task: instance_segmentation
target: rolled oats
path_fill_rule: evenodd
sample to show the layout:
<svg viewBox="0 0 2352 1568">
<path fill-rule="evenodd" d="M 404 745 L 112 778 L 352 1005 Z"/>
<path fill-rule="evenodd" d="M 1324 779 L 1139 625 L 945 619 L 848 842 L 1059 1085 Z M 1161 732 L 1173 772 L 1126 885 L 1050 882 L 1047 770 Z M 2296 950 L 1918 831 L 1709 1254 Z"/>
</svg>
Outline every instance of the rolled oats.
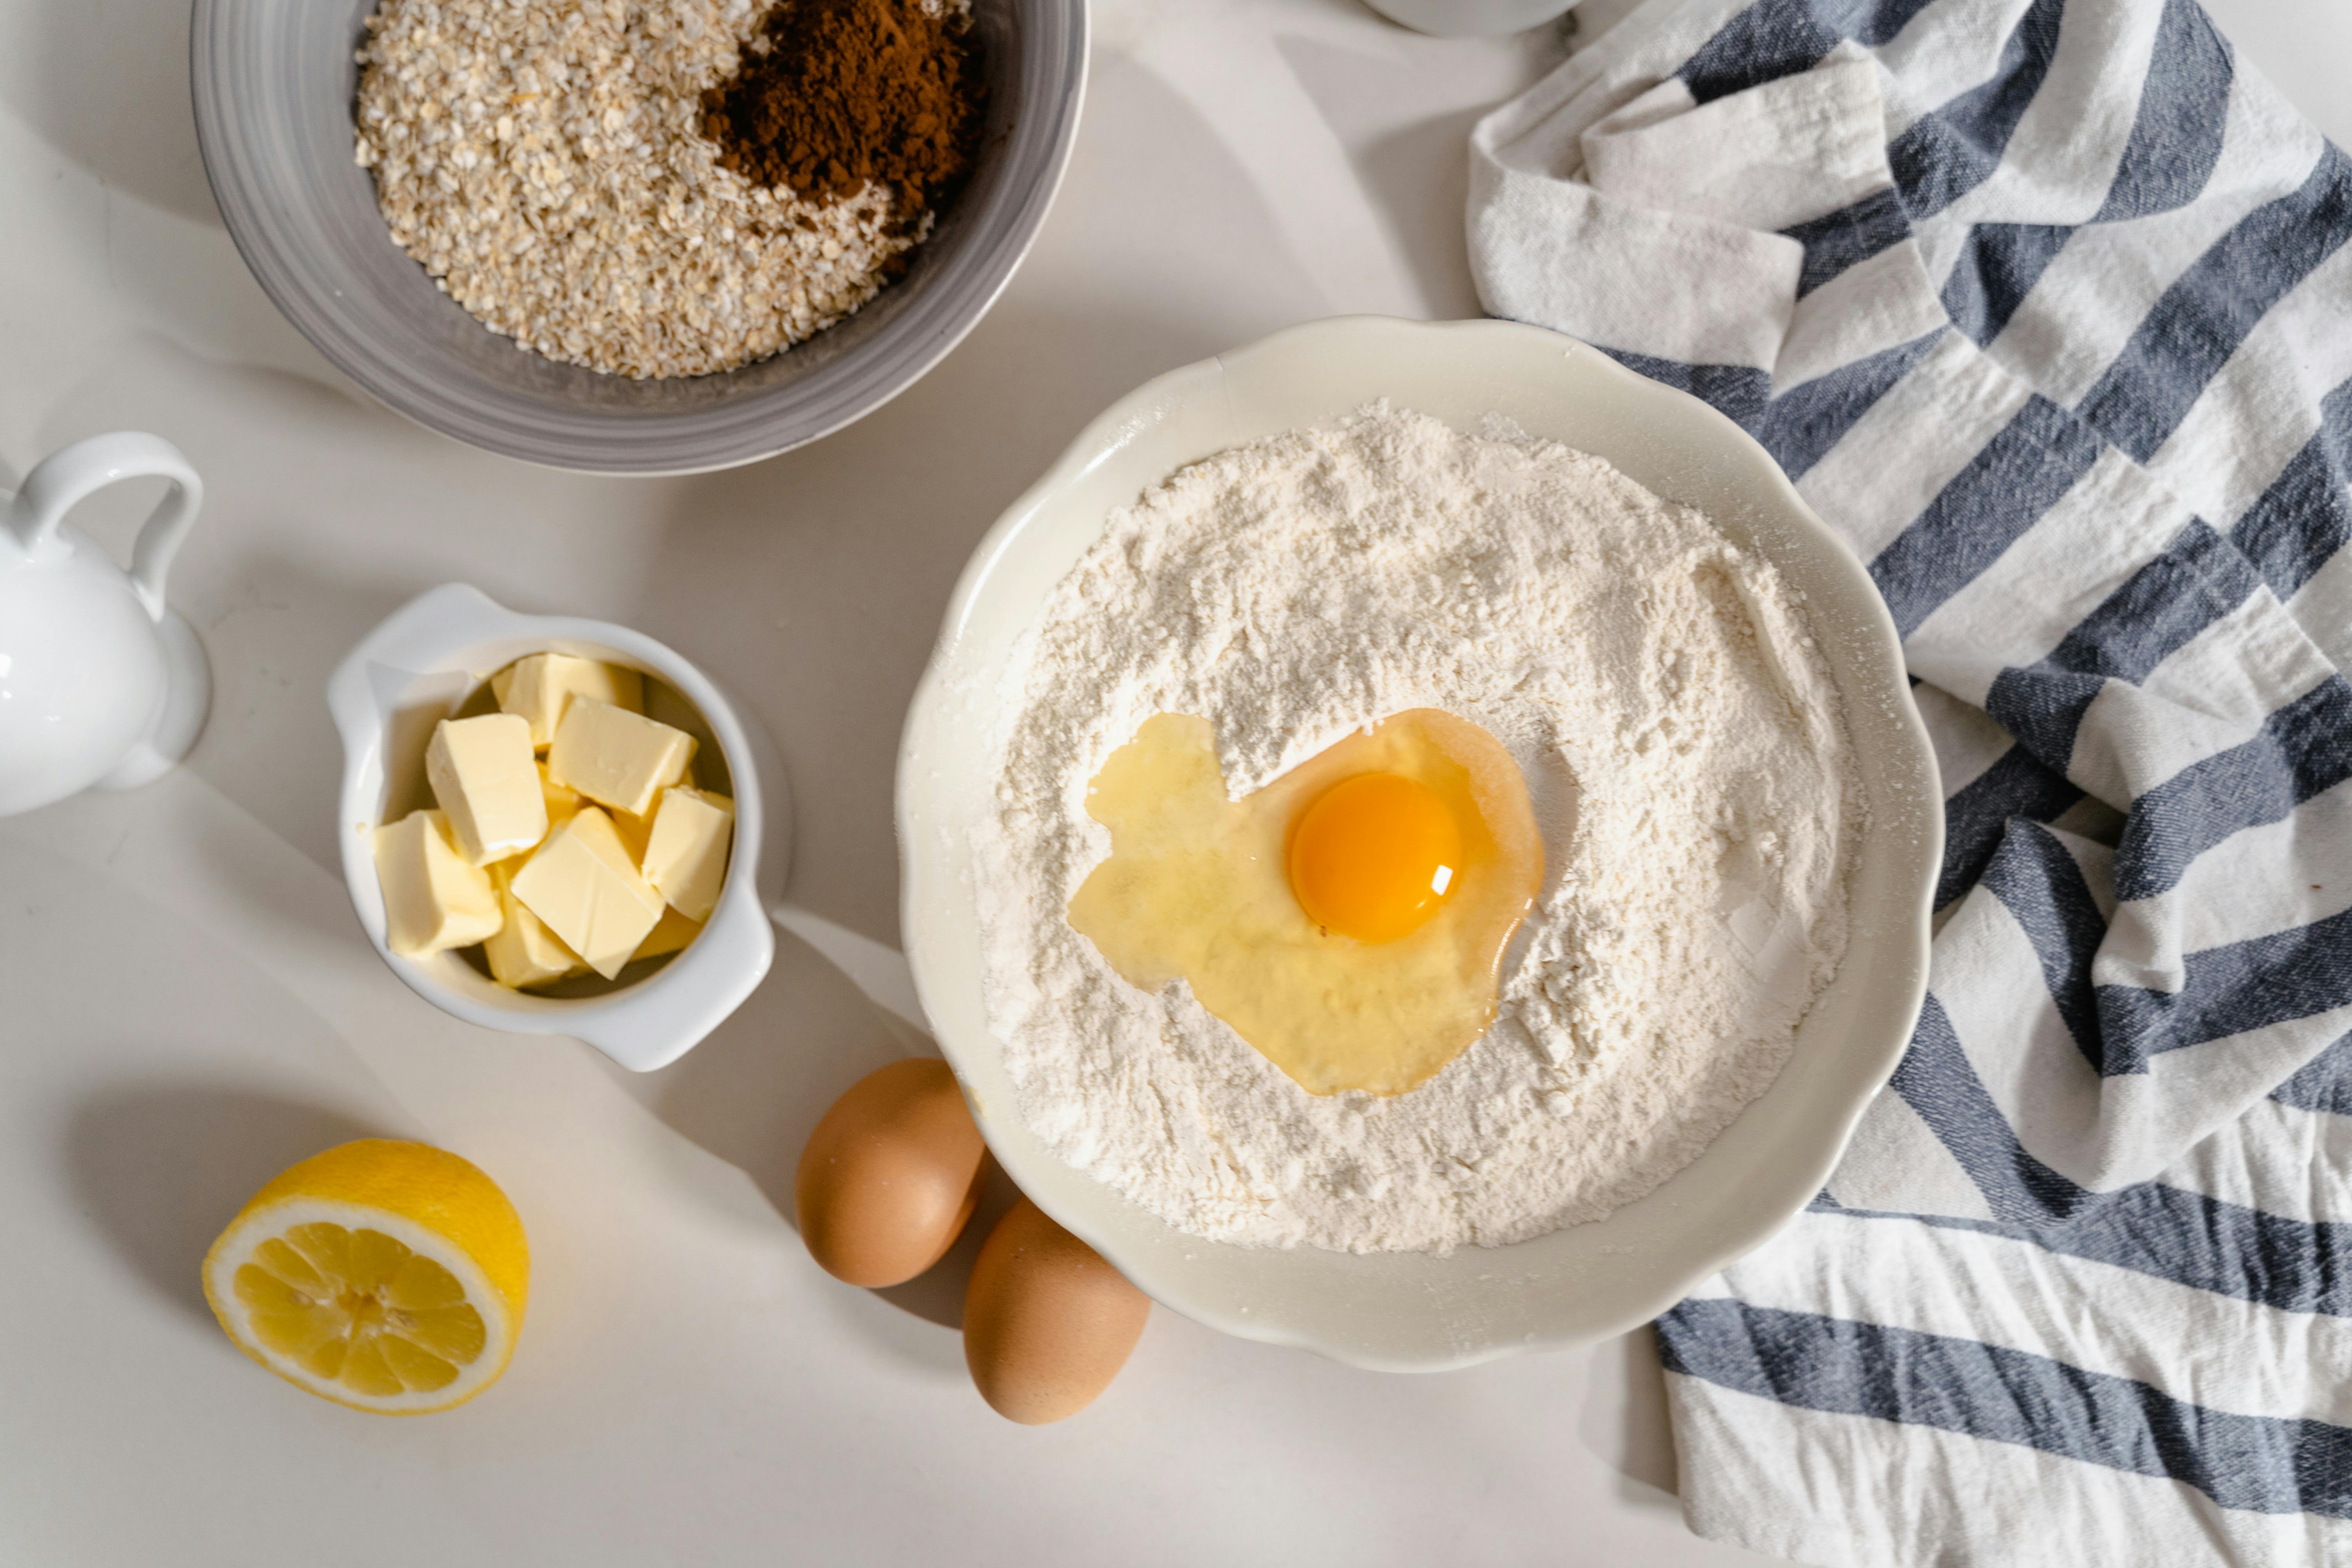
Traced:
<svg viewBox="0 0 2352 1568">
<path fill-rule="evenodd" d="M 718 163 L 718 148 L 699 133 L 702 92 L 730 75 L 769 9 L 768 0 L 384 0 L 367 23 L 356 113 L 356 161 L 372 171 L 390 233 L 448 295 L 488 327 L 546 356 L 633 378 L 682 376 L 728 370 L 775 353 L 854 312 L 880 289 L 888 260 L 919 242 L 930 223 L 896 224 L 891 192 L 878 182 L 846 198 L 808 203 L 787 190 L 758 188 Z"/>
</svg>

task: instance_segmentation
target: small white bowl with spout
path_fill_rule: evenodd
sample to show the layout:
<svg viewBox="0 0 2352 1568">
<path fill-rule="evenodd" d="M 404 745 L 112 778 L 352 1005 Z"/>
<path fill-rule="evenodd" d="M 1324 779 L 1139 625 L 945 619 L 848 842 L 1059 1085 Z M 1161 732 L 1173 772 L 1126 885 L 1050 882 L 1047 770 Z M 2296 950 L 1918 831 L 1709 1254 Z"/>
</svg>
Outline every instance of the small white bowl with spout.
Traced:
<svg viewBox="0 0 2352 1568">
<path fill-rule="evenodd" d="M 409 987 L 444 1011 L 483 1026 L 519 1033 L 571 1035 L 633 1070 L 648 1071 L 670 1063 L 701 1040 L 749 996 L 771 967 L 775 944 L 767 908 L 779 902 L 789 863 L 791 816 L 783 771 L 770 738 L 714 681 L 667 646 L 624 626 L 575 617 L 527 616 L 509 610 L 469 585 L 452 584 L 430 590 L 394 613 L 358 645 L 330 678 L 327 700 L 346 754 L 339 806 L 344 873 L 354 910 L 379 954 Z M 454 950 L 417 960 L 391 952 L 373 845 L 377 826 L 431 803 L 423 784 L 422 756 L 437 721 L 456 715 L 497 670 L 527 655 L 552 650 L 634 668 L 656 679 L 688 704 L 693 712 L 655 714 L 698 734 L 704 784 L 733 795 L 736 816 L 728 873 L 718 904 L 695 941 L 648 973 L 569 983 L 570 994 L 542 994 L 500 986 Z"/>
</svg>

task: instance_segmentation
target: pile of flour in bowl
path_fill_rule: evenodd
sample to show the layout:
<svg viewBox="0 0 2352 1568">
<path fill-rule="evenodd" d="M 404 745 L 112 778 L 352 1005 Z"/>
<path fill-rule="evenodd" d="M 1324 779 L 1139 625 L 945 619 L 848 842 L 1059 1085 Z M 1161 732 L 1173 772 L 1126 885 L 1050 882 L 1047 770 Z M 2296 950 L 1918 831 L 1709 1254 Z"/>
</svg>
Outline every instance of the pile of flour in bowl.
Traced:
<svg viewBox="0 0 2352 1568">
<path fill-rule="evenodd" d="M 989 1013 L 1030 1126 L 1062 1157 L 1186 1232 L 1222 1241 L 1370 1252 L 1507 1244 L 1607 1215 L 1685 1166 L 1777 1074 L 1845 946 L 1846 868 L 1862 814 L 1838 700 L 1795 595 L 1767 562 L 1734 545 L 1696 510 L 1658 498 L 1597 458 L 1512 434 L 1466 437 L 1427 416 L 1376 406 L 1335 426 L 1289 432 L 1193 464 L 1121 512 L 1060 584 L 1015 658 L 1024 698 L 1000 737 L 997 809 L 977 836 Z M 1065 919 L 1066 904 L 1110 845 L 1084 807 L 1089 781 L 1147 718 L 1172 711 L 1212 721 L 1229 792 L 1250 793 L 1356 728 L 1425 705 L 1481 723 L 1518 760 L 1544 831 L 1544 890 L 1506 957 L 1495 1026 L 1425 1085 L 1396 1097 L 1308 1094 L 1176 984 L 1154 995 L 1128 984 Z"/>
</svg>

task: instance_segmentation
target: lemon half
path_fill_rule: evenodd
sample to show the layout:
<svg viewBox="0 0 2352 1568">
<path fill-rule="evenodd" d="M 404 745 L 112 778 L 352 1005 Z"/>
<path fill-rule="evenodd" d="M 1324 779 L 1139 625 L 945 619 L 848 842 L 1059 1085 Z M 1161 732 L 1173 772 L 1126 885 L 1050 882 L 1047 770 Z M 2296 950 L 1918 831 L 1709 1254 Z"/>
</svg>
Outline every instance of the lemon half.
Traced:
<svg viewBox="0 0 2352 1568">
<path fill-rule="evenodd" d="M 530 1270 L 521 1221 L 503 1192 L 480 1170 L 461 1157 L 422 1143 L 377 1139 L 341 1144 L 289 1168 L 257 1192 L 211 1247 L 203 1268 L 206 1298 L 230 1339 L 263 1366 L 311 1393 L 353 1408 L 388 1415 L 425 1414 L 460 1405 L 498 1379 L 510 1357 L 523 1317 Z"/>
</svg>

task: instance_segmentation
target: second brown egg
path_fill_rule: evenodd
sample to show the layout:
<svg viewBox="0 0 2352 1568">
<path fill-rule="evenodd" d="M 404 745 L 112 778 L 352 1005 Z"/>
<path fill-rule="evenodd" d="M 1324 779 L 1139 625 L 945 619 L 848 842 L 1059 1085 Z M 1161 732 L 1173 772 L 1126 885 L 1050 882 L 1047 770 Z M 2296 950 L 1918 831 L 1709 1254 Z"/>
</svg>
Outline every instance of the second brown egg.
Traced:
<svg viewBox="0 0 2352 1568">
<path fill-rule="evenodd" d="M 1085 1408 L 1107 1388 L 1136 1346 L 1150 1313 L 1150 1300 L 1088 1246 L 1023 1196 L 997 1224 L 975 1260 L 967 1292 L 963 1325 L 967 1364 L 976 1387 L 992 1409 L 1012 1421 L 1030 1426 L 1059 1421 Z"/>
</svg>

